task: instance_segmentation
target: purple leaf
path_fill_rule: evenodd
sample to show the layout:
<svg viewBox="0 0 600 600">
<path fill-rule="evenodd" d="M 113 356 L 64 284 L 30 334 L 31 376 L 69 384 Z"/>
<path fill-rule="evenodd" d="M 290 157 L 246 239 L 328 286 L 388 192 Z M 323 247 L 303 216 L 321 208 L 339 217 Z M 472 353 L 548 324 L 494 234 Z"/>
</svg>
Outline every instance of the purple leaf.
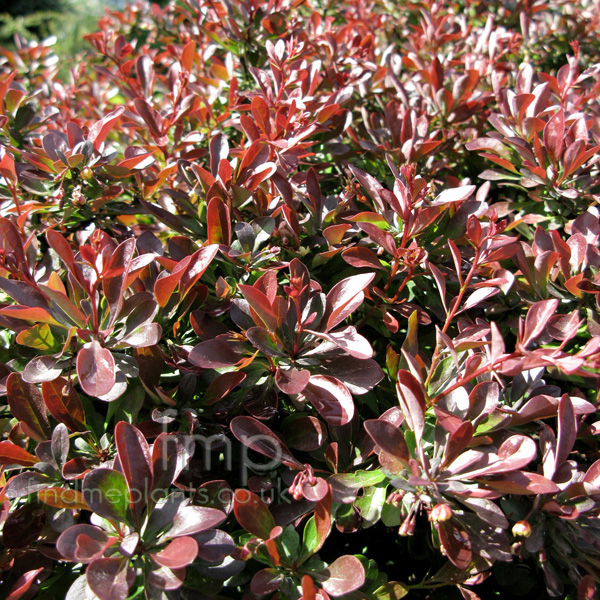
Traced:
<svg viewBox="0 0 600 600">
<path fill-rule="evenodd" d="M 528 311 L 526 316 L 522 344 L 524 348 L 532 341 L 540 335 L 544 330 L 548 321 L 555 313 L 560 302 L 556 299 L 550 299 L 535 303 Z"/>
<path fill-rule="evenodd" d="M 462 570 L 466 569 L 470 565 L 472 558 L 472 546 L 468 534 L 451 519 L 435 525 L 438 532 L 441 544 L 447 557 L 453 565 Z"/>
</svg>

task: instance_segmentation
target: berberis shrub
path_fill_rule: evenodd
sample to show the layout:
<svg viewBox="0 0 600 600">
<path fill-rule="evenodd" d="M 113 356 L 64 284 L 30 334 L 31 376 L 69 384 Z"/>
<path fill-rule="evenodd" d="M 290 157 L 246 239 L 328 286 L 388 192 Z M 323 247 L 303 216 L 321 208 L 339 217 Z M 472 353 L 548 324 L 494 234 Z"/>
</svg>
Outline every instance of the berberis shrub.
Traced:
<svg viewBox="0 0 600 600">
<path fill-rule="evenodd" d="M 84 56 L 56 58 L 50 41 L 17 40 L 0 54 L 0 524 L 0 596 L 9 599 L 162 599 L 397 600 L 401 598 L 597 598 L 600 585 L 600 379 L 600 1 L 464 1 L 176 0 L 163 8 L 140 1 L 103 16 Z"/>
</svg>

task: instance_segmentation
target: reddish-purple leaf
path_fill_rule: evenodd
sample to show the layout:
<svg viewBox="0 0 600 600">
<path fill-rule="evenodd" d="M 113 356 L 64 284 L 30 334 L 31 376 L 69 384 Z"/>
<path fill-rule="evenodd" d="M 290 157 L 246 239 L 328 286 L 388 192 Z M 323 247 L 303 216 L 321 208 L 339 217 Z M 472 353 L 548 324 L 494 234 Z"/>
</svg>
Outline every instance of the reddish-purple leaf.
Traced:
<svg viewBox="0 0 600 600">
<path fill-rule="evenodd" d="M 492 479 L 488 479 L 483 482 L 486 486 L 505 494 L 530 495 L 557 494 L 561 489 L 552 481 L 542 475 L 536 473 L 523 471 L 514 471 Z"/>
<path fill-rule="evenodd" d="M 114 325 L 123 305 L 124 297 L 127 286 L 127 278 L 132 262 L 136 244 L 134 239 L 128 239 L 117 246 L 112 255 L 108 270 L 109 272 L 105 277 L 102 282 L 104 293 L 109 305 L 110 315 L 108 326 L 110 327 Z"/>
<path fill-rule="evenodd" d="M 260 596 L 261 595 L 269 594 L 275 592 L 281 584 L 284 578 L 284 574 L 279 570 L 271 568 L 266 568 L 257 572 L 252 578 L 250 586 L 252 593 Z"/>
<path fill-rule="evenodd" d="M 345 555 L 338 558 L 323 571 L 315 574 L 321 582 L 322 587 L 330 596 L 337 597 L 342 596 L 360 588 L 365 583 L 365 573 L 363 565 L 355 556 Z"/>
<path fill-rule="evenodd" d="M 315 450 L 321 447 L 325 440 L 326 436 L 326 431 L 324 425 L 316 417 L 308 416 L 304 416 L 296 414 L 284 420 L 281 426 L 282 433 L 289 447 L 303 451 L 308 451 Z"/>
<path fill-rule="evenodd" d="M 188 358 L 189 362 L 202 368 L 213 369 L 234 366 L 243 358 L 224 339 L 218 337 L 198 344 L 190 351 Z"/>
<path fill-rule="evenodd" d="M 152 450 L 153 489 L 152 498 L 152 503 L 156 502 L 160 496 L 156 490 L 164 490 L 165 495 L 172 484 L 187 465 L 194 450 L 192 439 L 188 437 L 173 434 L 161 433 L 156 439 L 153 445 Z"/>
<path fill-rule="evenodd" d="M 36 590 L 32 587 L 37 577 L 44 569 L 44 567 L 39 567 L 39 568 L 25 572 L 16 582 L 12 587 L 5 600 L 19 600 L 27 594 L 28 599 L 32 595 L 27 593 L 27 592 Z"/>
<path fill-rule="evenodd" d="M 208 244 L 221 244 L 230 245 L 231 241 L 231 223 L 229 210 L 222 200 L 214 196 L 208 203 L 206 216 Z"/>
<path fill-rule="evenodd" d="M 150 450 L 147 442 L 140 430 L 121 420 L 115 427 L 115 438 L 120 464 L 131 493 L 131 507 L 135 520 L 139 523 L 142 511 L 147 503 L 147 496 L 153 485 L 153 477 Z"/>
<path fill-rule="evenodd" d="M 205 393 L 204 402 L 207 405 L 211 405 L 223 399 L 243 381 L 246 379 L 246 374 L 241 371 L 232 371 L 218 375 L 209 385 Z"/>
<path fill-rule="evenodd" d="M 446 443 L 444 458 L 442 466 L 449 464 L 468 446 L 472 439 L 474 431 L 472 423 L 468 421 L 461 424 L 453 433 L 451 433 Z"/>
<path fill-rule="evenodd" d="M 351 421 L 354 415 L 354 405 L 352 397 L 347 387 L 338 380 L 333 377 L 321 375 L 315 375 L 310 378 L 308 385 L 302 392 L 304 396 L 317 410 L 326 421 L 335 426 L 345 425 Z"/>
<path fill-rule="evenodd" d="M 98 558 L 90 563 L 86 571 L 86 577 L 89 588 L 102 600 L 124 600 L 127 598 L 130 585 L 127 565 L 128 561 L 121 558 Z"/>
<path fill-rule="evenodd" d="M 435 525 L 438 532 L 441 544 L 448 559 L 458 568 L 462 570 L 466 569 L 470 565 L 472 558 L 472 546 L 468 535 L 465 530 L 452 520 L 440 522 Z"/>
<path fill-rule="evenodd" d="M 257 316 L 258 320 L 254 318 L 258 326 L 264 324 L 269 331 L 274 332 L 277 328 L 277 317 L 267 296 L 261 291 L 255 287 L 247 285 L 239 285 L 238 288 L 248 303 L 251 309 Z"/>
<path fill-rule="evenodd" d="M 356 327 L 349 326 L 344 329 L 339 331 L 328 333 L 322 333 L 305 329 L 306 332 L 328 341 L 336 345 L 352 356 L 362 360 L 371 358 L 373 355 L 373 350 L 368 340 L 357 332 Z"/>
<path fill-rule="evenodd" d="M 421 385 L 415 377 L 408 371 L 401 369 L 397 375 L 397 385 L 396 385 L 399 402 L 408 426 L 415 434 L 418 444 L 424 432 L 425 418 L 426 402 Z"/>
<path fill-rule="evenodd" d="M 558 432 L 555 463 L 557 470 L 561 465 L 567 459 L 574 445 L 577 435 L 577 422 L 573 404 L 568 394 L 563 394 L 559 402 L 558 409 Z"/>
<path fill-rule="evenodd" d="M 176 538 L 182 536 L 192 535 L 218 526 L 226 519 L 227 515 L 222 511 L 212 507 L 191 505 L 186 505 L 179 508 L 172 522 L 171 526 L 165 535 L 165 539 Z"/>
<path fill-rule="evenodd" d="M 553 163 L 559 161 L 563 151 L 565 127 L 564 116 L 563 110 L 561 108 L 550 118 L 544 128 L 543 137 L 544 145 Z"/>
<path fill-rule="evenodd" d="M 400 429 L 389 422 L 379 419 L 372 419 L 364 422 L 364 427 L 368 434 L 381 450 L 403 462 L 408 463 L 410 455 L 405 439 Z"/>
<path fill-rule="evenodd" d="M 522 344 L 523 347 L 527 347 L 529 343 L 539 336 L 544 330 L 548 321 L 555 313 L 560 302 L 556 299 L 550 299 L 537 302 L 529 309 L 526 316 Z"/>
<path fill-rule="evenodd" d="M 230 427 L 232 432 L 237 439 L 246 446 L 259 453 L 292 468 L 302 469 L 302 464 L 297 461 L 282 441 L 265 425 L 253 417 L 245 416 L 237 416 L 231 422 Z"/>
<path fill-rule="evenodd" d="M 109 393 L 112 389 L 116 381 L 115 362 L 110 350 L 101 346 L 101 345 L 96 339 L 84 345 L 84 346 L 78 353 L 76 363 L 78 379 L 83 391 L 88 395 L 94 397 L 100 397 Z"/>
<path fill-rule="evenodd" d="M 264 540 L 269 539 L 271 531 L 275 527 L 275 523 L 274 519 L 266 505 L 261 501 L 260 497 L 248 490 L 243 489 L 239 489 L 235 491 L 234 500 L 234 513 L 237 520 L 241 527 L 250 533 Z"/>
<path fill-rule="evenodd" d="M 345 262 L 356 268 L 378 269 L 382 269 L 383 267 L 377 255 L 370 249 L 363 246 L 354 246 L 343 251 L 342 256 Z"/>
<path fill-rule="evenodd" d="M 186 569 L 170 569 L 166 567 L 162 567 L 149 572 L 148 581 L 151 586 L 159 590 L 163 590 L 167 591 L 179 589 L 184 583 L 186 575 Z"/>
<path fill-rule="evenodd" d="M 106 548 L 112 541 L 105 532 L 98 527 L 86 524 L 77 524 L 65 530 L 59 537 L 56 543 L 56 548 L 64 560 L 75 562 L 89 562 L 101 556 Z M 80 536 L 84 536 L 80 541 Z"/>
<path fill-rule="evenodd" d="M 154 561 L 160 565 L 172 569 L 176 569 L 185 567 L 195 560 L 198 553 L 198 544 L 194 538 L 187 536 L 182 536 L 174 539 L 164 548 L 160 552 L 151 554 Z"/>
<path fill-rule="evenodd" d="M 328 331 L 340 323 L 354 311 L 362 303 L 364 296 L 363 290 L 371 283 L 375 276 L 374 272 L 357 275 L 344 279 L 333 287 L 327 295 L 326 302 L 326 311 L 324 317 L 327 323 L 326 330 Z"/>
<path fill-rule="evenodd" d="M 46 407 L 43 401 L 42 395 L 34 385 L 24 382 L 21 376 L 17 373 L 12 373 L 8 376 L 6 387 L 10 411 L 14 417 L 20 421 L 25 433 L 34 439 L 39 442 L 49 439 L 52 431 L 46 412 Z"/>
<path fill-rule="evenodd" d="M 285 369 L 277 368 L 275 376 L 275 381 L 278 388 L 286 394 L 292 395 L 301 393 L 306 387 L 310 379 L 311 375 L 308 370 L 300 370 L 293 367 L 289 369 Z"/>
</svg>

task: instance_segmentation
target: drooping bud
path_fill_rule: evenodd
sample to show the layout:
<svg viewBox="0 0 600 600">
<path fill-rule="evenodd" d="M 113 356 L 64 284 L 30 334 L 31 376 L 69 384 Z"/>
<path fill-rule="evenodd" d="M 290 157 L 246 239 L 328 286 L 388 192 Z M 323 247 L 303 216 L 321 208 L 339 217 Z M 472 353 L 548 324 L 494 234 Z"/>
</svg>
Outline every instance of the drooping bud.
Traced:
<svg viewBox="0 0 600 600">
<path fill-rule="evenodd" d="M 440 503 L 433 507 L 433 508 L 429 514 L 429 520 L 434 523 L 444 522 L 449 520 L 452 518 L 453 514 L 452 508 L 448 504 Z"/>
<path fill-rule="evenodd" d="M 522 537 L 527 538 L 531 536 L 532 530 L 531 526 L 528 521 L 524 520 L 516 522 L 512 529 L 512 534 L 517 537 Z"/>
</svg>

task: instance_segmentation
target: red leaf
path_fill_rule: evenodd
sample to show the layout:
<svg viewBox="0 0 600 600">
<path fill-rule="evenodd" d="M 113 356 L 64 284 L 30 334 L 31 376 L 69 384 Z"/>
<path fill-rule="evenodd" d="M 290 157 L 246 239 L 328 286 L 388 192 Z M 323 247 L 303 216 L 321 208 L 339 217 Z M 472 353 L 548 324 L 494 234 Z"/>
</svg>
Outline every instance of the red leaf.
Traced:
<svg viewBox="0 0 600 600">
<path fill-rule="evenodd" d="M 248 532 L 264 540 L 269 539 L 271 531 L 275 526 L 275 522 L 273 517 L 267 507 L 256 494 L 244 489 L 239 489 L 235 491 L 234 500 L 234 514 L 240 525 Z"/>
<path fill-rule="evenodd" d="M 206 216 L 208 240 L 208 244 L 221 244 L 230 245 L 231 241 L 231 225 L 229 209 L 219 198 L 213 197 L 208 204 Z"/>
<path fill-rule="evenodd" d="M 262 97 L 258 96 L 253 96 L 251 103 L 251 111 L 254 118 L 259 127 L 268 137 L 271 132 L 271 127 L 269 109 L 268 105 Z"/>
<path fill-rule="evenodd" d="M 72 384 L 62 377 L 60 377 L 52 381 L 42 382 L 42 393 L 44 401 L 51 415 L 59 422 L 63 423 L 72 431 L 86 431 L 85 415 L 82 403 Z"/>
<path fill-rule="evenodd" d="M 32 466 L 41 461 L 38 458 L 19 446 L 9 441 L 0 441 L 0 465 L 9 465 L 18 464 L 24 466 Z"/>
<path fill-rule="evenodd" d="M 88 343 L 78 352 L 76 363 L 77 372 L 79 383 L 86 394 L 93 397 L 99 397 L 108 394 L 112 389 L 115 384 L 116 380 L 115 364 L 114 359 L 110 351 L 102 346 L 96 339 Z"/>
</svg>

